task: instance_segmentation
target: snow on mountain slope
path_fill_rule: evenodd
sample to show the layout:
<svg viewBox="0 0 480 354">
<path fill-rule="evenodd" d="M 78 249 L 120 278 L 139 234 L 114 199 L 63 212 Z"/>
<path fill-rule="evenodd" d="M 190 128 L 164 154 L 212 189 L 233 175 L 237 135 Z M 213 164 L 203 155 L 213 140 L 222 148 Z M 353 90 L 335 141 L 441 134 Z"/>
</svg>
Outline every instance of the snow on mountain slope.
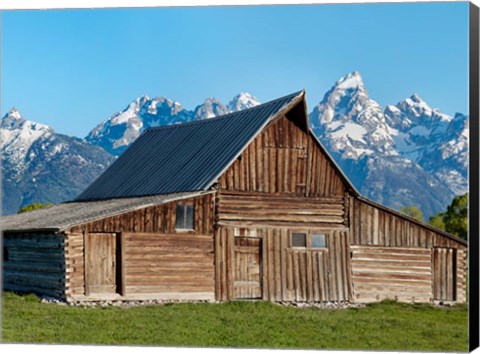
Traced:
<svg viewBox="0 0 480 354">
<path fill-rule="evenodd" d="M 431 107 L 416 94 L 395 105 L 388 105 L 383 111 L 379 104 L 369 97 L 361 76 L 358 72 L 353 72 L 338 80 L 314 109 L 310 116 L 312 127 L 321 140 L 360 191 L 368 197 L 397 209 L 402 206 L 417 205 L 423 210 L 427 217 L 445 208 L 451 201 L 454 194 L 464 190 L 466 172 L 459 161 L 467 161 L 468 143 L 462 137 L 468 136 L 468 120 L 450 117 Z"/>
<path fill-rule="evenodd" d="M 53 129 L 45 125 L 24 119 L 18 109 L 14 107 L 2 118 L 0 125 L 0 147 L 2 155 L 2 160 L 7 160 L 11 163 L 10 174 L 20 176 L 26 167 L 26 157 L 32 144 L 40 138 L 49 136 L 54 133 Z"/>
<path fill-rule="evenodd" d="M 256 97 L 247 92 L 241 92 L 241 93 L 235 96 L 227 105 L 227 109 L 229 112 L 233 112 L 251 108 L 260 104 L 260 103 Z"/>
<path fill-rule="evenodd" d="M 56 203 L 72 199 L 98 176 L 114 158 L 99 147 L 86 143 L 79 139 L 55 133 L 53 129 L 45 125 L 27 120 L 23 117 L 17 109 L 13 108 L 2 118 L 0 126 L 2 173 L 2 214 L 9 214 L 14 213 L 22 206 L 36 202 L 44 203 L 49 202 Z"/>
<path fill-rule="evenodd" d="M 387 155 L 397 155 L 397 151 L 393 149 L 394 141 L 392 136 L 393 130 L 387 125 L 383 111 L 378 103 L 369 98 L 361 76 L 358 72 L 354 72 L 338 80 L 332 88 L 325 95 L 323 99 L 314 109 L 310 116 L 312 126 L 316 134 L 326 140 L 331 150 L 341 154 L 342 158 L 360 159 L 363 155 L 372 155 L 376 153 Z"/>
<path fill-rule="evenodd" d="M 207 119 L 222 115 L 229 113 L 229 111 L 225 105 L 216 98 L 207 98 L 204 103 L 196 107 L 193 113 L 193 119 L 196 120 Z"/>
<path fill-rule="evenodd" d="M 202 104 L 197 106 L 193 111 L 184 109 L 180 103 L 168 99 L 164 97 L 159 97 L 151 99 L 147 96 L 143 96 L 136 99 L 131 103 L 124 110 L 113 115 L 101 123 L 90 132 L 84 140 L 103 148 L 110 153 L 117 156 L 123 152 L 145 129 L 152 127 L 174 124 L 195 120 L 206 119 L 225 114 L 242 109 L 246 109 L 259 104 L 258 100 L 249 93 L 243 92 L 236 96 L 225 106 L 222 102 L 215 98 L 207 98 Z"/>
<path fill-rule="evenodd" d="M 435 176 L 457 194 L 462 194 L 468 191 L 468 185 L 467 174 L 469 145 L 468 140 L 468 117 L 458 114 L 454 117 L 442 113 L 437 109 L 433 109 L 416 94 L 415 94 L 394 106 L 386 106 L 385 115 L 388 123 L 397 129 L 394 139 L 396 148 L 402 156 L 406 157 L 417 163 L 429 173 Z"/>
</svg>

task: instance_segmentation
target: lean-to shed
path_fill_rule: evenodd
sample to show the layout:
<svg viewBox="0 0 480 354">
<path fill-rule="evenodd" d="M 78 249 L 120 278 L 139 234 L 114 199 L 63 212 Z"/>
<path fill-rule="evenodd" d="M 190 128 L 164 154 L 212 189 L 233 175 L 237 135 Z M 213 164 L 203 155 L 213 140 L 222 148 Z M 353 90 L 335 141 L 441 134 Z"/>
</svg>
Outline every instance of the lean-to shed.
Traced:
<svg viewBox="0 0 480 354">
<path fill-rule="evenodd" d="M 113 299 L 213 300 L 253 299 L 294 302 L 344 301 L 369 302 L 389 298 L 413 302 L 466 301 L 465 287 L 467 242 L 362 197 L 342 172 L 309 128 L 305 92 L 301 91 L 252 108 L 212 119 L 148 129 L 95 181 L 73 201 L 27 213 L 7 217 L 2 220 L 4 240 L 4 289 L 40 293 L 62 298 L 70 302 Z"/>
</svg>

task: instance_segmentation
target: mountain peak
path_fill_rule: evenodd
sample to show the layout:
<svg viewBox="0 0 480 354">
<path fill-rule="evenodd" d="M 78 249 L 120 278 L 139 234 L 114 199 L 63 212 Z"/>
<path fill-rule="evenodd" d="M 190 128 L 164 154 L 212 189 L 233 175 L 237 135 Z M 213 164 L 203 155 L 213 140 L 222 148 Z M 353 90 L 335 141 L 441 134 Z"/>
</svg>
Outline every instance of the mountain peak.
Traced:
<svg viewBox="0 0 480 354">
<path fill-rule="evenodd" d="M 256 97 L 251 94 L 247 92 L 241 92 L 237 95 L 228 103 L 227 108 L 230 112 L 232 112 L 246 109 L 259 105 L 260 103 Z"/>
<path fill-rule="evenodd" d="M 362 77 L 358 71 L 354 71 L 339 79 L 335 84 L 336 87 L 340 89 L 353 89 L 364 88 L 363 78 Z"/>
<path fill-rule="evenodd" d="M 17 107 L 13 106 L 2 119 L 7 118 L 19 119 L 23 119 L 23 118 L 20 112 Z"/>
</svg>

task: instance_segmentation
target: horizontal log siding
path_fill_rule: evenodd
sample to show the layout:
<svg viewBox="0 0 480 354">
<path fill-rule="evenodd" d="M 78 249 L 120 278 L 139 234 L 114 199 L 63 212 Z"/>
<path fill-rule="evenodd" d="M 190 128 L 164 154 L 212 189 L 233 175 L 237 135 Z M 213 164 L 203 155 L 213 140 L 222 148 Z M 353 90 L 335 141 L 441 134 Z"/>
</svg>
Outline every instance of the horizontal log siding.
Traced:
<svg viewBox="0 0 480 354">
<path fill-rule="evenodd" d="M 135 271 L 137 275 L 124 278 L 126 294 L 125 298 L 158 298 L 144 293 L 162 291 L 162 296 L 173 296 L 172 290 L 170 295 L 166 295 L 163 290 L 173 289 L 172 282 L 157 281 L 151 276 L 152 270 L 159 266 L 165 272 L 166 262 L 172 258 L 165 257 L 165 261 L 151 261 L 162 247 L 169 247 L 171 253 L 183 258 L 185 247 L 181 246 L 184 239 L 193 238 L 199 238 L 192 244 L 194 248 L 200 245 L 196 243 L 208 238 L 212 248 L 209 260 L 203 257 L 199 265 L 201 267 L 205 266 L 205 260 L 211 263 L 210 280 L 205 283 L 209 291 L 202 293 L 196 291 L 193 297 L 188 293 L 181 291 L 196 288 L 196 285 L 191 283 L 185 287 L 177 287 L 176 299 L 202 299 L 213 298 L 213 231 L 214 195 L 210 194 L 199 197 L 176 201 L 137 210 L 73 227 L 67 233 L 65 246 L 67 282 L 67 295 L 70 300 L 86 300 L 90 298 L 84 296 L 85 292 L 84 265 L 84 233 L 117 233 L 117 238 L 123 233 L 129 233 L 128 242 L 125 247 L 126 256 L 131 252 L 143 252 L 143 257 L 132 256 L 129 260 L 130 269 L 139 268 Z M 194 230 L 189 231 L 185 230 L 177 231 L 175 227 L 176 223 L 176 205 L 189 203 L 193 202 L 195 207 L 194 222 Z M 176 268 L 179 272 L 191 272 L 198 257 L 193 259 L 189 265 L 180 262 L 170 264 L 176 267 L 169 270 L 170 274 L 177 274 Z M 142 267 L 145 267 L 145 284 L 139 284 L 137 273 L 141 271 Z M 156 237 L 140 236 L 138 240 L 134 240 L 136 236 L 145 233 Z M 152 246 L 145 241 L 150 239 Z M 162 288 L 156 285 L 167 284 Z M 194 271 L 191 276 L 196 276 Z M 133 249 L 129 250 L 131 244 Z M 142 251 L 138 248 L 144 247 Z"/>
<path fill-rule="evenodd" d="M 220 189 L 234 191 L 252 191 L 270 193 L 282 193 L 302 195 L 325 196 L 335 195 L 340 196 L 344 194 L 344 187 L 332 163 L 323 155 L 318 146 L 308 134 L 290 119 L 286 117 L 281 117 L 270 125 L 253 140 L 240 156 L 226 171 L 220 178 L 219 183 Z M 304 119 L 297 117 L 291 118 L 299 120 Z"/>
<path fill-rule="evenodd" d="M 176 299 L 178 294 L 183 294 L 182 299 L 188 294 L 191 299 L 203 299 L 208 300 L 214 298 L 214 272 L 213 249 L 213 235 L 166 234 L 134 233 L 125 233 L 125 255 L 124 264 L 125 270 L 126 296 L 141 294 L 145 295 L 150 294 L 155 298 L 170 299 Z"/>
<path fill-rule="evenodd" d="M 430 249 L 420 248 L 361 246 L 351 246 L 352 252 L 352 274 L 354 298 L 356 302 L 369 302 L 380 301 L 387 298 L 407 302 L 429 302 L 433 300 L 432 285 L 432 253 Z"/>
<path fill-rule="evenodd" d="M 467 302 L 467 286 L 466 282 L 467 272 L 467 249 L 457 249 L 457 272 L 456 276 L 457 297 L 456 302 Z"/>
<path fill-rule="evenodd" d="M 464 245 L 450 238 L 402 217 L 396 215 L 388 211 L 371 205 L 359 200 L 354 197 L 350 197 L 350 204 L 352 205 L 350 219 L 350 243 L 353 245 L 370 245 L 400 247 L 421 247 L 425 248 L 440 247 L 448 247 L 464 249 Z"/>
<path fill-rule="evenodd" d="M 66 294 L 67 300 L 71 300 L 72 295 L 83 295 L 85 292 L 85 280 L 84 275 L 85 271 L 84 264 L 84 237 L 82 233 L 67 233 L 66 236 L 65 248 L 66 270 Z"/>
<path fill-rule="evenodd" d="M 80 233 L 84 230 L 91 232 L 143 232 L 166 233 L 176 233 L 175 227 L 176 223 L 176 203 L 189 203 L 193 201 L 195 207 L 194 230 L 190 233 L 203 234 L 213 234 L 213 205 L 214 199 L 213 194 L 208 194 L 203 196 L 149 207 L 121 214 L 111 217 L 76 226 L 68 231 L 72 233 Z M 185 233 L 185 231 L 180 232 Z"/>
<path fill-rule="evenodd" d="M 333 231 L 327 234 L 327 249 L 299 249 L 290 247 L 290 233 L 288 229 L 282 228 L 273 229 L 269 228 L 240 228 L 220 227 L 216 232 L 215 259 L 216 259 L 215 268 L 216 283 L 215 294 L 217 300 L 229 300 L 234 299 L 233 283 L 234 275 L 234 236 L 241 236 L 257 237 L 262 239 L 262 266 L 262 299 L 275 302 L 284 301 L 290 302 L 323 301 L 340 301 L 347 300 L 352 297 L 348 238 L 347 231 Z"/>
<path fill-rule="evenodd" d="M 13 234 L 4 233 L 3 246 L 5 247 L 8 258 L 3 261 L 3 289 L 27 293 L 31 292 L 63 299 L 65 296 L 65 270 L 64 237 L 62 234 L 47 234 L 43 233 L 33 234 Z"/>
<path fill-rule="evenodd" d="M 216 220 L 219 225 L 228 226 L 237 226 L 242 227 L 246 226 L 255 227 L 262 226 L 275 228 L 292 226 L 316 228 L 323 227 L 329 229 L 340 228 L 344 228 L 347 222 L 345 210 L 345 201 L 343 197 L 324 197 L 308 198 L 297 196 L 288 196 L 280 194 L 271 194 L 248 192 L 219 191 L 218 196 L 218 204 Z"/>
</svg>

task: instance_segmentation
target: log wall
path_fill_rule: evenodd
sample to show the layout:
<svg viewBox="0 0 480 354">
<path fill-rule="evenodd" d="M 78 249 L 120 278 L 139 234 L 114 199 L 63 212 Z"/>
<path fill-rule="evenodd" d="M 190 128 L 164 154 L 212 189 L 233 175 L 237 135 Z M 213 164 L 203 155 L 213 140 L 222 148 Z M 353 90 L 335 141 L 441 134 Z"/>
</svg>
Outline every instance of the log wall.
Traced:
<svg viewBox="0 0 480 354">
<path fill-rule="evenodd" d="M 325 156 L 309 134 L 291 119 L 284 116 L 273 122 L 259 134 L 240 156 L 226 171 L 219 179 L 219 189 L 235 191 L 242 191 L 295 194 L 306 196 L 343 196 L 345 189 L 343 183 L 333 165 Z"/>
<path fill-rule="evenodd" d="M 66 258 L 66 290 L 67 298 L 73 301 L 77 299 L 88 300 L 85 296 L 85 234 L 108 233 L 117 234 L 117 262 L 123 267 L 123 271 L 117 270 L 118 278 L 117 283 L 121 296 L 131 298 L 171 298 L 175 292 L 178 299 L 204 299 L 213 298 L 213 221 L 215 197 L 212 193 L 203 196 L 166 203 L 129 212 L 76 226 L 66 231 L 66 240 L 64 246 Z M 176 205 L 194 203 L 194 230 L 176 230 Z M 183 283 L 183 287 L 179 285 L 188 272 L 192 281 Z M 146 277 L 140 276 L 143 271 Z M 175 262 L 169 264 L 166 260 Z M 197 275 L 196 268 L 200 271 Z"/>
<path fill-rule="evenodd" d="M 140 233 L 125 233 L 124 237 L 125 243 L 124 275 L 125 283 L 125 297 L 134 294 L 141 294 L 147 297 L 159 299 L 171 299 L 214 300 L 214 294 L 213 235 L 167 234 Z"/>
<path fill-rule="evenodd" d="M 235 261 L 234 257 L 235 237 L 252 237 L 261 239 L 261 253 L 262 299 L 273 301 L 303 302 L 310 301 L 341 301 L 350 299 L 352 295 L 350 272 L 349 248 L 347 230 L 326 232 L 318 231 L 326 234 L 327 249 L 296 248 L 291 246 L 290 239 L 290 231 L 300 231 L 296 229 L 291 230 L 284 228 L 244 228 L 222 227 L 216 231 L 215 242 L 215 292 L 217 300 L 233 300 L 235 296 L 233 282 L 235 278 Z"/>
<path fill-rule="evenodd" d="M 456 268 L 457 272 L 456 274 L 457 302 L 467 302 L 467 284 L 466 280 L 467 276 L 467 268 L 468 264 L 467 255 L 467 249 L 457 249 L 457 261 Z"/>
<path fill-rule="evenodd" d="M 25 293 L 35 293 L 63 299 L 65 296 L 65 271 L 64 238 L 62 234 L 45 233 L 29 234 L 11 234 L 5 233 L 3 240 L 3 245 L 5 254 L 5 258 L 3 264 L 3 289 Z"/>
<path fill-rule="evenodd" d="M 66 296 L 68 301 L 72 295 L 83 295 L 85 292 L 85 280 L 84 276 L 85 272 L 84 245 L 84 237 L 83 233 L 66 233 L 65 249 L 66 271 L 67 278 L 66 285 Z"/>
<path fill-rule="evenodd" d="M 236 192 L 222 190 L 218 192 L 216 221 L 219 225 L 228 226 L 235 226 L 237 225 L 255 227 L 261 226 L 268 227 L 288 227 L 297 226 L 318 228 L 323 227 L 328 229 L 345 228 L 347 223 L 346 211 L 344 198 L 340 196 L 324 197 L 314 197 L 290 196 L 283 194 L 272 194 L 248 192 Z"/>
<path fill-rule="evenodd" d="M 372 302 L 390 299 L 407 302 L 433 302 L 432 283 L 432 253 L 431 249 L 415 247 L 388 247 L 366 246 L 351 246 L 352 252 L 352 275 L 354 299 L 357 302 Z"/>
</svg>

